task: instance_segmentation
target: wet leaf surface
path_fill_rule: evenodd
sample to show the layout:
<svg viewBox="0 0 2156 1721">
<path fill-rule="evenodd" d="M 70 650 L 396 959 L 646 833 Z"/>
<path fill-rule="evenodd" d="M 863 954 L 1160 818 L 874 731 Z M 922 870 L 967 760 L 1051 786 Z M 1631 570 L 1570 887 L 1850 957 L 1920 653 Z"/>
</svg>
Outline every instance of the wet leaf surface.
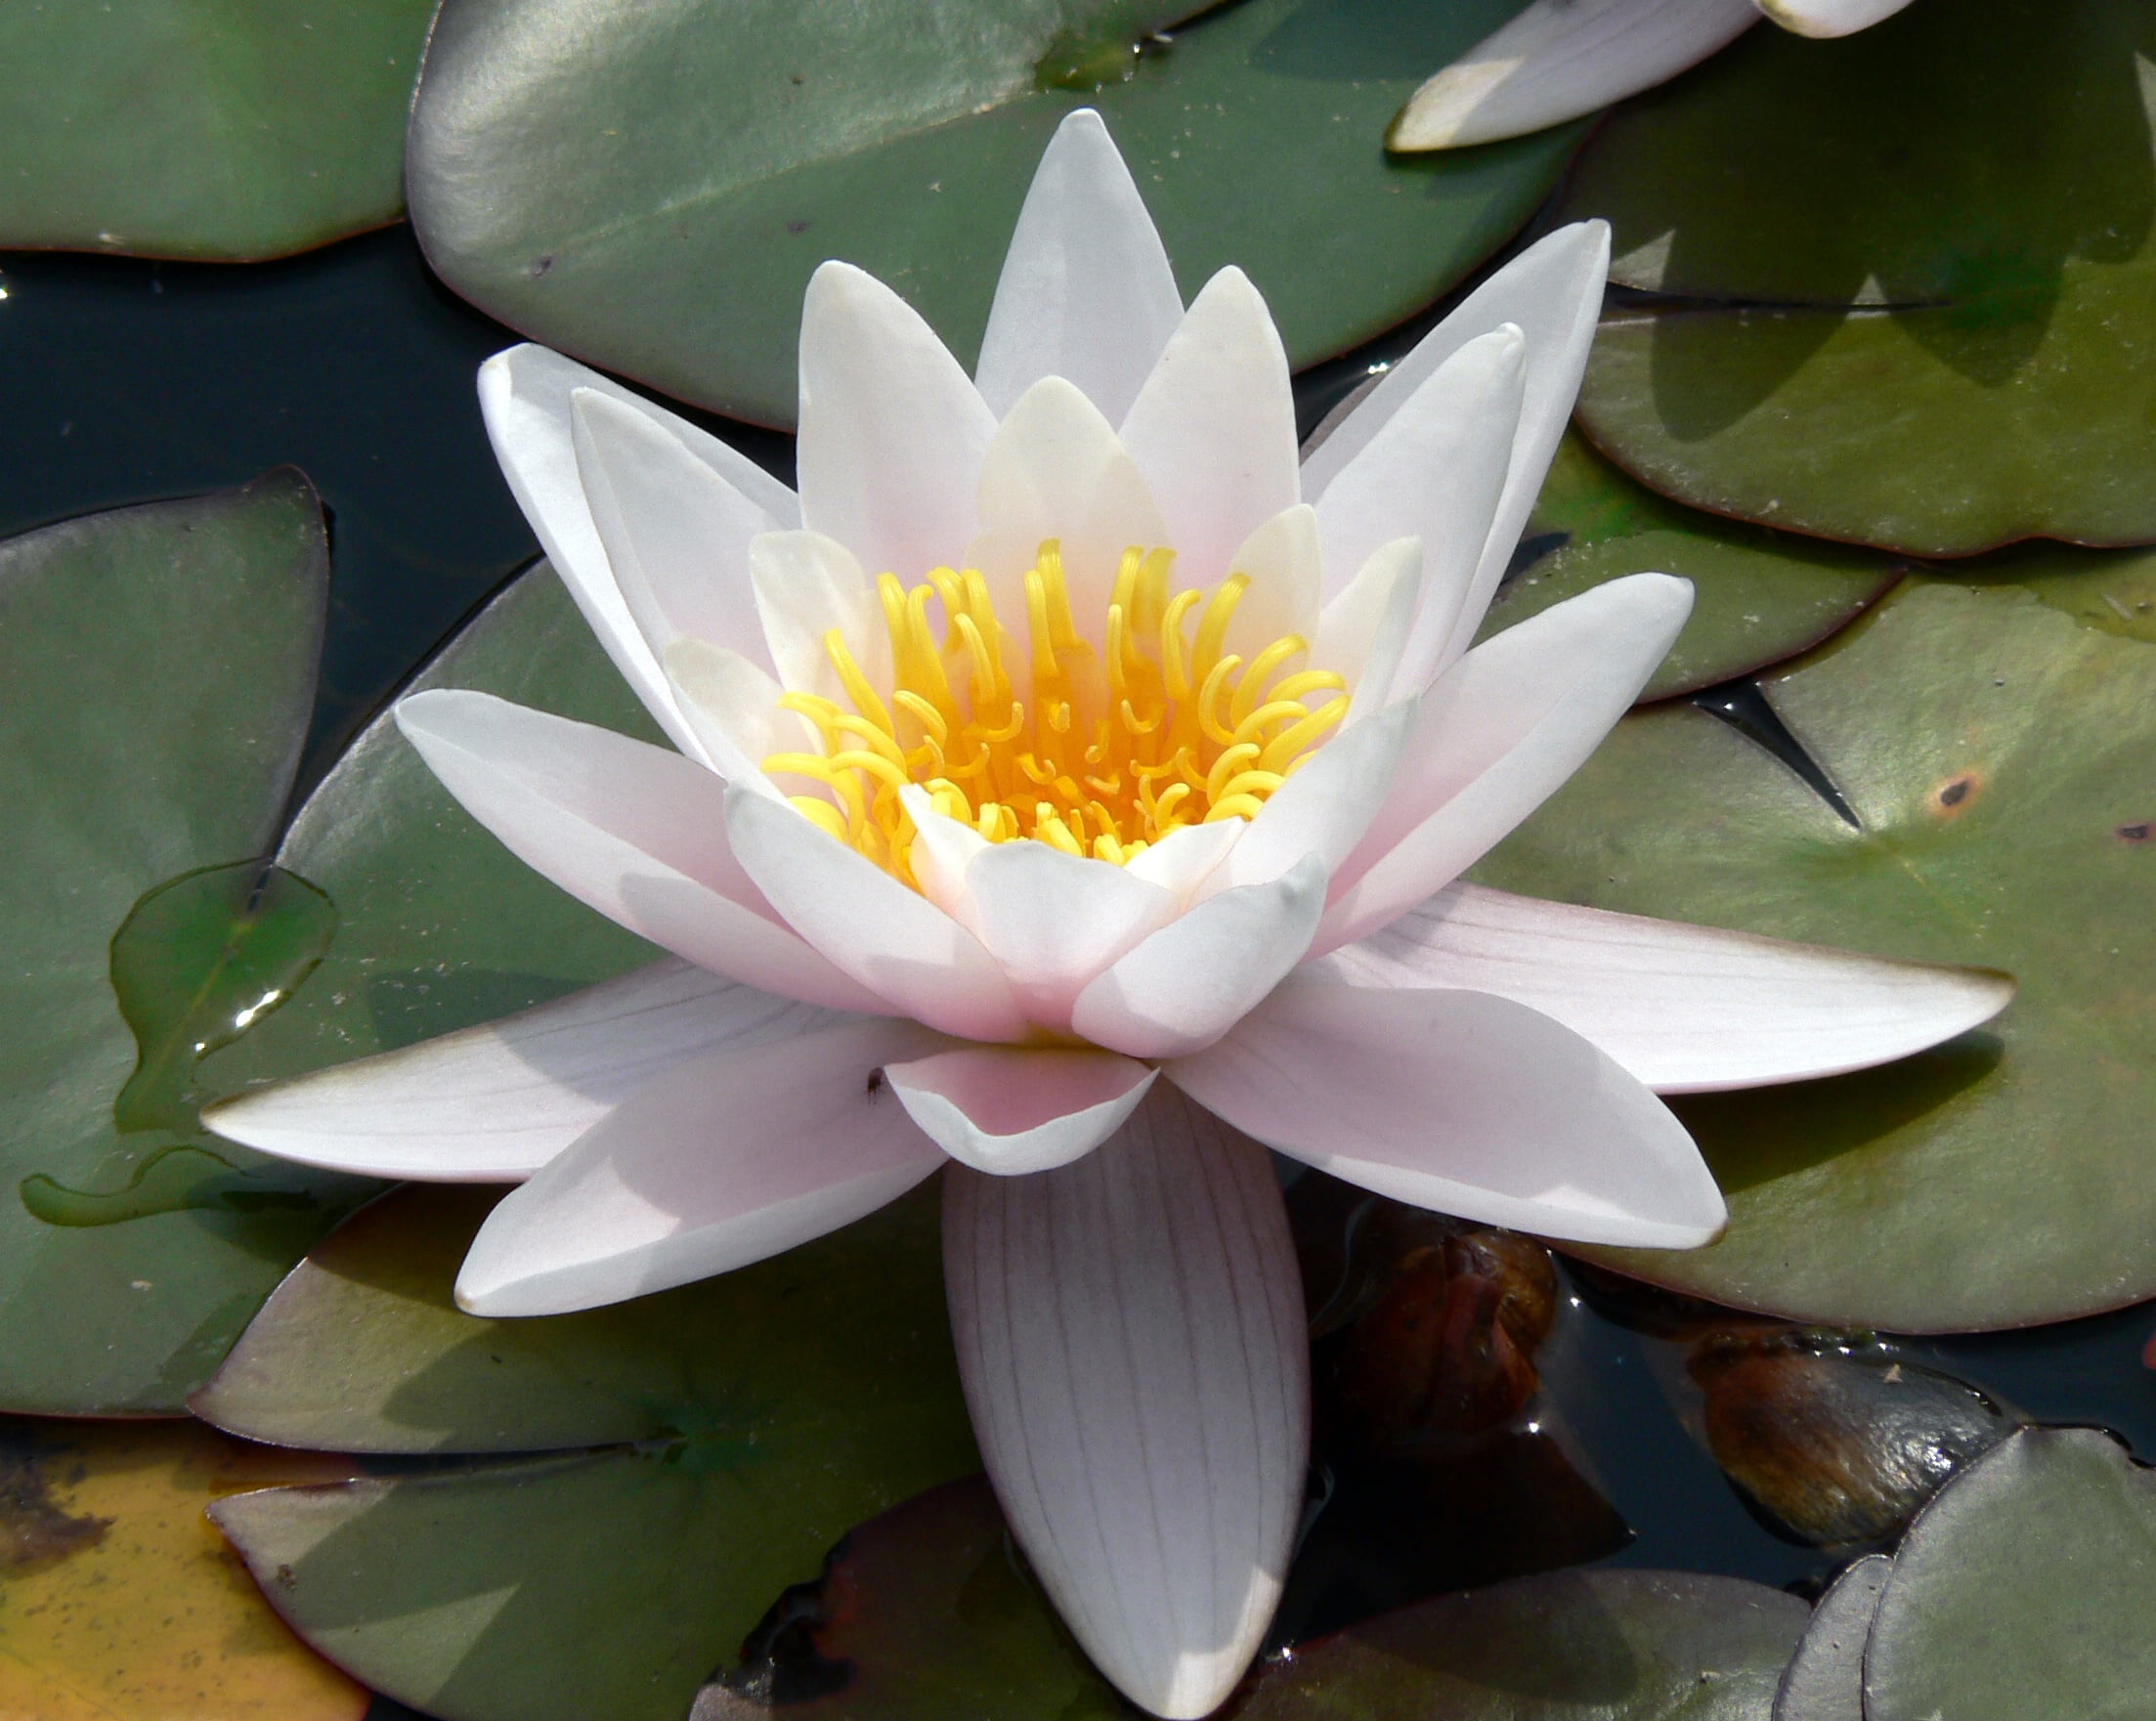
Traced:
<svg viewBox="0 0 2156 1721">
<path fill-rule="evenodd" d="M 1584 769 L 1478 871 L 1484 882 L 1539 895 L 1899 956 L 2004 968 L 2019 980 L 2018 999 L 1995 1023 L 1924 1055 L 1855 1077 L 1678 1101 L 1731 1202 L 1730 1230 L 1693 1253 L 1584 1251 L 1672 1288 L 1802 1320 L 1911 1331 L 1965 1330 L 2063 1318 L 2135 1301 L 2156 1292 L 2156 1192 L 2141 1166 L 2155 1057 L 2146 828 L 2156 818 L 2155 653 L 2071 622 L 2024 593 L 1909 586 L 1825 649 L 1764 682 L 1767 699 L 1845 796 L 1863 828 L 1852 828 L 1804 783 L 1729 727 L 1686 708 L 1628 716 Z"/>
<path fill-rule="evenodd" d="M 2156 540 L 2156 431 L 2143 409 L 2156 382 L 2156 351 L 2134 334 L 2156 318 L 2156 193 L 2146 64 L 2156 49 L 2156 9 L 2143 0 L 1964 0 L 1912 8 L 1876 27 L 1830 44 L 1758 29 L 1689 76 L 1619 109 L 1585 152 L 1562 201 L 1566 216 L 1607 215 L 1615 229 L 1614 280 L 1651 295 L 1607 317 L 1581 395 L 1580 420 L 1594 442 L 1654 490 L 1711 511 L 1919 554 L 1962 554 L 2033 535 L 2113 544 Z"/>
<path fill-rule="evenodd" d="M 0 129 L 9 139 L 10 171 L 0 178 L 0 247 L 81 249 L 225 261 L 280 255 L 395 220 L 403 210 L 403 128 L 434 0 L 311 0 L 303 7 L 261 7 L 238 0 L 133 0 L 125 6 L 11 5 L 0 19 Z"/>
<path fill-rule="evenodd" d="M 1225 264 L 1243 265 L 1266 294 L 1298 365 L 1338 353 L 1386 329 L 1449 288 L 1524 223 L 1554 183 L 1581 133 L 1576 127 L 1441 157 L 1393 158 L 1378 144 L 1387 118 L 1420 80 L 1518 7 L 1510 0 L 1433 8 L 1415 0 L 1255 0 L 1206 11 L 1193 0 L 944 0 L 929 9 L 896 0 L 674 0 L 636 9 L 633 29 L 619 0 L 449 0 L 430 50 L 411 133 L 413 219 L 443 278 L 485 310 L 540 340 L 702 406 L 768 424 L 792 423 L 800 293 L 818 262 L 840 256 L 892 283 L 970 360 L 1021 198 L 1053 126 L 1074 106 L 1100 108 L 1160 225 L 1186 297 Z"/>
</svg>

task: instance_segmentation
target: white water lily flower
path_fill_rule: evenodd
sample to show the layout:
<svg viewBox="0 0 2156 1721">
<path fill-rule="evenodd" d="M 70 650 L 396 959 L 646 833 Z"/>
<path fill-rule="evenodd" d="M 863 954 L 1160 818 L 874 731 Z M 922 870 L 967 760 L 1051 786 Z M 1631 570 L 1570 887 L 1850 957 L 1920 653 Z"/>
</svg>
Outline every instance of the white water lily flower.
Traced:
<svg viewBox="0 0 2156 1721">
<path fill-rule="evenodd" d="M 800 347 L 799 497 L 691 425 L 554 354 L 527 345 L 487 364 L 481 395 L 509 482 L 594 629 L 678 752 L 463 691 L 408 696 L 397 719 L 445 785 L 501 841 L 562 887 L 672 954 L 653 967 L 491 1025 L 225 1101 L 208 1115 L 220 1133 L 303 1162 L 396 1178 L 520 1181 L 481 1228 L 457 1282 L 460 1303 L 487 1316 L 578 1310 L 730 1269 L 846 1224 L 944 1167 L 948 1298 L 973 1423 L 1002 1504 L 1051 1596 L 1102 1671 L 1156 1715 L 1203 1715 L 1241 1676 L 1273 1612 L 1302 1506 L 1309 1414 L 1304 1311 L 1270 1147 L 1394 1197 L 1559 1238 L 1681 1248 L 1715 1234 L 1724 1203 L 1687 1134 L 1657 1096 L 1840 1072 L 1918 1051 L 1993 1014 L 2005 981 L 1513 897 L 1455 881 L 1582 761 L 1636 695 L 1687 616 L 1690 586 L 1658 574 L 1612 581 L 1469 649 L 1566 420 L 1591 337 L 1608 252 L 1599 225 L 1554 234 L 1476 291 L 1299 466 L 1286 359 L 1257 290 L 1230 268 L 1185 306 L 1138 192 L 1097 114 L 1065 120 L 1023 206 L 972 380 L 913 310 L 860 270 L 827 263 L 808 289 Z"/>
<path fill-rule="evenodd" d="M 1389 127 L 1386 146 L 1400 151 L 1435 151 L 1508 139 L 1574 119 L 1658 85 L 1718 51 L 1764 17 L 1796 34 L 1821 38 L 1853 34 L 1901 11 L 1910 0 L 1534 0 L 1518 16 L 1420 86 Z"/>
</svg>

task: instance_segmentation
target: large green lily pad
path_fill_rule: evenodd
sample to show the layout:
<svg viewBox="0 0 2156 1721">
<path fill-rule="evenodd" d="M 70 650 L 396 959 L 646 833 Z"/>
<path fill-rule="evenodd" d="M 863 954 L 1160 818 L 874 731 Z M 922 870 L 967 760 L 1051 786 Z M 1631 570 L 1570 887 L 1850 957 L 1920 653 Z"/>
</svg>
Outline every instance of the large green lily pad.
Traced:
<svg viewBox="0 0 2156 1721">
<path fill-rule="evenodd" d="M 1696 603 L 1685 628 L 1643 692 L 1643 701 L 1660 700 L 1726 681 L 1807 650 L 1845 625 L 1894 585 L 1903 565 L 1889 557 L 1812 541 L 1701 514 L 1669 502 L 1627 478 L 1575 433 L 1567 432 L 1523 537 L 1523 550 L 1538 555 L 1502 586 L 1481 631 L 1484 638 L 1609 580 L 1650 570 L 1692 580 Z"/>
<path fill-rule="evenodd" d="M 1919 1518 L 1895 1558 L 1864 1656 L 1864 1714 L 1872 1721 L 1927 1721 L 1931 1717 L 1986 1716 L 1987 1721 L 2135 1721 L 2148 1713 L 2156 1673 L 2156 1481 L 2108 1436 L 2091 1429 L 2032 1430 L 2016 1436 L 1953 1484 Z"/>
<path fill-rule="evenodd" d="M 294 1171 L 201 1136 L 189 1098 L 193 1060 L 154 1027 L 140 1049 L 114 990 L 115 937 L 132 916 L 172 909 L 172 881 L 210 867 L 250 882 L 279 826 L 312 702 L 328 570 L 319 503 L 303 476 L 286 469 L 232 493 L 85 517 L 0 543 L 0 647 L 9 693 L 0 713 L 1 943 L 6 949 L 0 1074 L 0 1404 L 68 1414 L 176 1411 L 291 1260 L 328 1226 L 353 1184 Z M 133 973 L 139 1023 L 197 1019 L 262 1003 L 264 988 L 198 990 L 171 966 Z M 181 888 L 190 925 L 212 964 L 246 895 L 204 902 Z M 118 1106 L 142 1049 L 159 1068 L 132 1107 Z M 184 1008 L 161 1011 L 156 999 L 178 992 Z"/>
<path fill-rule="evenodd" d="M 1721 1240 L 1697 1252 L 1584 1252 L 1679 1291 L 1803 1319 L 1915 1331 L 1990 1328 L 2058 1319 L 2156 1295 L 2156 1180 L 2149 1176 L 2150 1114 L 2156 1107 L 2156 651 L 2080 624 L 2019 590 L 1910 584 L 1824 649 L 1763 682 L 1766 698 L 1833 779 L 1863 824 L 1854 830 L 1791 772 L 1731 728 L 1686 707 L 1628 716 L 1579 774 L 1477 871 L 1483 882 L 1538 895 L 1912 958 L 2002 968 L 2019 979 L 2018 999 L 1995 1023 L 1926 1054 L 1856 1076 L 1678 1102 L 1729 1199 L 1732 1223 Z"/>
<path fill-rule="evenodd" d="M 223 1503 L 217 1515 L 279 1609 L 314 1647 L 368 1684 L 450 1721 L 679 1721 L 701 1678 L 732 1656 L 782 1588 L 815 1576 L 824 1552 L 849 1526 L 977 1466 L 943 1308 L 935 1189 L 931 1186 L 839 1233 L 740 1271 L 590 1314 L 494 1322 L 456 1312 L 451 1283 L 491 1192 L 410 1186 L 362 1213 L 280 1289 L 197 1405 L 224 1426 L 271 1439 L 378 1451 L 481 1452 L 635 1442 L 556 1459 L 484 1462 L 399 1478 L 261 1493 Z"/>
<path fill-rule="evenodd" d="M 1617 281 L 1660 296 L 1606 320 L 1580 399 L 1581 423 L 1597 444 L 1655 490 L 1716 512 L 1918 553 L 1962 554 L 2034 535 L 2109 545 L 2156 540 L 2156 349 L 2134 334 L 2156 321 L 2156 166 L 2150 157 L 2156 9 L 2148 0 L 1962 0 L 1911 9 L 1877 27 L 1831 44 L 1759 30 L 1689 76 L 1619 110 L 1593 141 L 1564 195 L 1563 214 L 1613 220 Z"/>
<path fill-rule="evenodd" d="M 246 260 L 285 254 L 396 220 L 402 214 L 404 125 L 434 0 L 318 0 L 267 7 L 251 0 L 131 0 L 118 6 L 52 2 L 0 9 L 0 134 L 8 138 L 8 168 L 0 177 L 0 247 L 79 249 L 209 260 Z"/>
<path fill-rule="evenodd" d="M 975 352 L 1005 247 L 1039 155 L 1059 117 L 1082 103 L 1100 107 L 1154 212 L 1186 297 L 1220 266 L 1242 264 L 1268 296 L 1294 361 L 1304 365 L 1367 340 L 1452 286 L 1525 222 L 1552 187 L 1582 132 L 1578 126 L 1444 156 L 1389 157 L 1379 142 L 1389 115 L 1420 80 L 1519 8 L 1516 0 L 1243 0 L 1146 39 L 1203 0 L 448 0 L 428 52 L 410 142 L 413 221 L 438 272 L 484 310 L 539 339 L 702 406 L 773 425 L 793 422 L 798 304 L 813 267 L 835 256 L 865 267 L 911 299 L 963 357 Z"/>
</svg>

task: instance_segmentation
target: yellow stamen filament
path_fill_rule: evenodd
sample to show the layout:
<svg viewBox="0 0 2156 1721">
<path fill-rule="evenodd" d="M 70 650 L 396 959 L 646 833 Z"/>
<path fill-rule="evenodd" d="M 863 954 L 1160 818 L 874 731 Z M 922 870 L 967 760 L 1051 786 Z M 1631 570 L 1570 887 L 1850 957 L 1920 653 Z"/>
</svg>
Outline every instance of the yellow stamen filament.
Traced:
<svg viewBox="0 0 2156 1721">
<path fill-rule="evenodd" d="M 876 582 L 893 676 L 886 706 L 837 628 L 822 642 L 846 702 L 792 691 L 780 704 L 807 720 L 823 751 L 773 753 L 762 768 L 816 786 L 793 800 L 816 824 L 912 885 L 915 828 L 899 793 L 917 784 L 935 809 L 996 842 L 1032 839 L 1073 854 L 1124 865 L 1179 828 L 1253 816 L 1347 713 L 1347 686 L 1337 673 L 1290 667 L 1309 653 L 1306 639 L 1286 634 L 1245 660 L 1224 646 L 1249 579 L 1234 573 L 1210 591 L 1170 591 L 1173 552 L 1133 546 L 1120 556 L 1097 648 L 1075 626 L 1058 542 L 1047 540 L 1021 581 L 1024 646 L 1003 628 L 982 572 L 937 567 L 911 588 L 886 572 Z"/>
</svg>

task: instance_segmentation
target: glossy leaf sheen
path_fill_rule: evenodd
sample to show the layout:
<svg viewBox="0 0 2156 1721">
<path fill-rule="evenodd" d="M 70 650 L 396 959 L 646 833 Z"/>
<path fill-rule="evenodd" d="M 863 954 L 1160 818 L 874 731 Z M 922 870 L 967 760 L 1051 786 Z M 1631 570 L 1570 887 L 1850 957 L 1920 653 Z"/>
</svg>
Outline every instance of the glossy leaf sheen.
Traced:
<svg viewBox="0 0 2156 1721">
<path fill-rule="evenodd" d="M 809 273 L 824 258 L 842 257 L 891 283 L 970 361 L 984 324 L 1004 250 L 1039 155 L 1062 113 L 1084 103 L 1100 107 L 1162 232 L 1186 300 L 1221 266 L 1242 264 L 1267 295 L 1294 362 L 1304 365 L 1370 338 L 1450 287 L 1527 219 L 1571 155 L 1579 127 L 1440 158 L 1389 158 L 1375 140 L 1415 83 L 1518 7 L 1510 0 L 1433 8 L 1421 0 L 1250 0 L 1175 26 L 1172 45 L 1138 40 L 1199 7 L 1190 0 L 671 0 L 629 8 L 618 0 L 449 0 L 431 44 L 410 141 L 413 219 L 437 270 L 483 309 L 544 342 L 700 405 L 771 424 L 793 422 L 798 308 Z"/>
<path fill-rule="evenodd" d="M 2079 625 L 2022 594 L 1926 583 L 1906 588 L 1823 651 L 1764 682 L 1768 699 L 1845 795 L 1865 826 L 1854 831 L 1787 769 L 1722 723 L 1683 707 L 1629 716 L 1574 780 L 1477 871 L 1482 882 L 1537 895 L 1911 958 L 2001 968 L 2019 979 L 2018 1000 L 1993 1023 L 1928 1054 L 1870 1072 L 1803 1085 L 1677 1101 L 1728 1198 L 1732 1224 L 1716 1244 L 1685 1254 L 1586 1252 L 1665 1286 L 1799 1318 L 1913 1331 L 1981 1328 L 2061 1319 L 2156 1293 L 2156 1192 L 2143 1164 L 2156 1047 L 2148 866 L 2155 861 L 2155 652 Z"/>
</svg>

